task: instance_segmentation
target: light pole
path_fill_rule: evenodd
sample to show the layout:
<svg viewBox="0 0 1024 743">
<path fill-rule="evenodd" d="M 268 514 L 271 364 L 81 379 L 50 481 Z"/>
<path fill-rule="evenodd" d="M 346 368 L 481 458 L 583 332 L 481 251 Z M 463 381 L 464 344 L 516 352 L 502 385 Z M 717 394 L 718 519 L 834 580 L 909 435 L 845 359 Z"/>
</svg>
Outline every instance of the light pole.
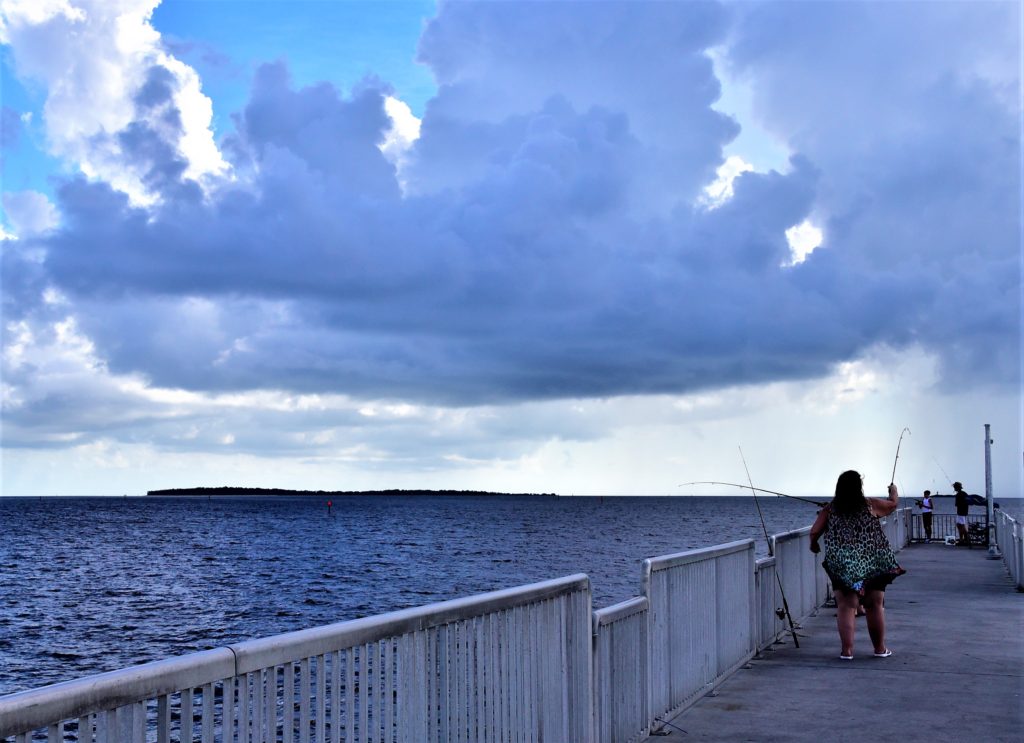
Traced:
<svg viewBox="0 0 1024 743">
<path fill-rule="evenodd" d="M 992 486 L 991 461 L 991 448 L 992 440 L 990 434 L 990 424 L 985 424 L 985 479 L 987 514 L 988 548 L 988 559 L 1001 559 L 1001 554 L 996 539 Z"/>
</svg>

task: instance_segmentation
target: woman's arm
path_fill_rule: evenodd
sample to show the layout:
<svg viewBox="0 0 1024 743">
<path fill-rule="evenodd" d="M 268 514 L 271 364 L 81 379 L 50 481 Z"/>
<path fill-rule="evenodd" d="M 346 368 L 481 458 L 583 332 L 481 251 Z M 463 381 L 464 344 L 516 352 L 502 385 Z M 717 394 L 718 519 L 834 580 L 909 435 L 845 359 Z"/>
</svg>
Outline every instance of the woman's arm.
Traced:
<svg viewBox="0 0 1024 743">
<path fill-rule="evenodd" d="M 898 506 L 898 492 L 895 484 L 890 484 L 888 497 L 884 499 L 878 498 L 868 498 L 869 505 L 874 516 L 881 517 L 891 514 Z"/>
<path fill-rule="evenodd" d="M 816 519 L 810 530 L 810 548 L 811 552 L 816 554 L 820 552 L 820 547 L 818 543 L 819 538 L 826 528 L 828 519 L 829 508 L 827 506 L 819 511 Z"/>
</svg>

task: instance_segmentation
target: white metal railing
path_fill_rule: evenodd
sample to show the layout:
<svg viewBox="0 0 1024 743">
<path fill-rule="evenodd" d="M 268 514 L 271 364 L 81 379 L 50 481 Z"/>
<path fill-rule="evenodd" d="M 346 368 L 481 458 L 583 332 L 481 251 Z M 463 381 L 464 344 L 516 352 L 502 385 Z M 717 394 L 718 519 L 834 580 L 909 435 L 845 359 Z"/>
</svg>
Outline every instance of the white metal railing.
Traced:
<svg viewBox="0 0 1024 743">
<path fill-rule="evenodd" d="M 795 623 L 812 614 L 828 597 L 828 580 L 809 548 L 809 527 L 772 536 L 773 557 L 755 561 L 753 541 L 747 540 L 648 559 L 643 562 L 641 596 L 592 612 L 589 579 L 583 574 L 261 639 L 0 697 L 0 741 L 63 740 L 103 743 L 274 743 L 393 743 L 503 741 L 590 741 L 628 743 L 644 738 L 661 721 L 687 707 L 786 631 L 780 582 Z M 1023 573 L 1021 525 L 1000 513 L 996 532 L 1018 586 Z M 900 509 L 882 523 L 895 551 L 908 542 L 910 509 Z"/>
<path fill-rule="evenodd" d="M 297 740 L 301 743 L 419 743 L 423 741 L 586 741 L 591 735 L 591 607 L 589 578 L 583 574 L 262 639 L 0 697 L 0 740 L 12 736 L 20 743 L 43 734 L 48 741 L 74 740 L 101 743 L 154 741 L 253 742 Z"/>
<path fill-rule="evenodd" d="M 818 556 L 810 552 L 810 526 L 802 529 L 785 532 L 771 537 L 778 575 L 793 621 L 798 622 L 809 616 L 828 599 L 829 592 L 829 583 L 824 571 L 820 569 Z"/>
<path fill-rule="evenodd" d="M 932 540 L 941 541 L 950 536 L 959 538 L 956 526 L 956 515 L 951 513 L 933 514 L 932 519 Z M 924 529 L 922 513 L 909 515 L 908 519 L 910 532 L 908 541 L 922 541 L 926 539 L 927 535 Z M 978 514 L 967 515 L 967 523 L 969 528 L 978 525 L 983 527 L 986 523 L 986 516 Z"/>
<path fill-rule="evenodd" d="M 1024 590 L 1024 526 L 1017 520 L 1000 510 L 994 513 L 996 541 L 1006 567 L 1018 590 Z"/>
<path fill-rule="evenodd" d="M 651 722 L 649 688 L 650 661 L 649 626 L 649 600 L 645 597 L 636 597 L 607 608 L 595 611 L 593 619 L 595 640 L 594 647 L 594 702 L 595 722 L 594 739 L 603 743 L 631 743 L 647 736 Z"/>
<path fill-rule="evenodd" d="M 595 741 L 623 743 L 643 739 L 658 723 L 693 703 L 757 651 L 771 644 L 784 629 L 774 557 L 753 562 L 753 541 L 738 542 L 645 560 L 642 577 L 643 595 L 594 612 L 595 655 L 594 664 L 594 687 Z"/>
<path fill-rule="evenodd" d="M 1024 525 L 1000 509 L 996 509 L 993 515 L 995 538 L 1004 563 L 1017 588 L 1024 591 Z M 951 514 L 934 514 L 933 519 L 932 537 L 940 540 L 949 535 L 956 537 L 955 516 Z M 921 514 L 907 514 L 907 535 L 905 543 L 923 540 L 925 536 Z M 968 515 L 967 520 L 969 526 L 985 524 L 986 516 L 980 515 Z"/>
<path fill-rule="evenodd" d="M 899 508 L 888 516 L 881 519 L 882 528 L 893 550 L 899 551 L 910 542 L 911 532 L 911 523 L 913 519 L 911 507 Z"/>
<path fill-rule="evenodd" d="M 784 606 L 777 576 L 777 565 L 774 556 L 757 560 L 755 567 L 755 578 L 757 617 L 756 649 L 760 651 L 771 645 L 785 629 Z"/>
<path fill-rule="evenodd" d="M 674 715 L 711 689 L 715 683 L 751 658 L 756 649 L 754 566 L 754 543 L 749 539 L 723 545 L 644 560 L 641 590 L 650 603 L 650 713 L 655 720 Z"/>
</svg>

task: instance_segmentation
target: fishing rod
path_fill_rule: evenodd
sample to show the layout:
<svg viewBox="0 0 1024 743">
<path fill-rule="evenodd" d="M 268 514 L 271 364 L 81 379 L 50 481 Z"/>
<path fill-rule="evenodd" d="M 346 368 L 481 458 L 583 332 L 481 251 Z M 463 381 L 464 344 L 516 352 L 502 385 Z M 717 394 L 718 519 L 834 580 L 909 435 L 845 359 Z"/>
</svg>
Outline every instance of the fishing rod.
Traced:
<svg viewBox="0 0 1024 743">
<path fill-rule="evenodd" d="M 768 534 L 766 526 L 756 493 L 757 489 L 753 486 L 752 481 L 742 448 L 738 446 L 739 451 L 747 477 L 750 489 L 753 495 L 768 548 L 769 556 L 773 557 L 774 553 L 773 546 Z M 788 621 L 795 648 L 799 648 L 799 642 L 797 636 L 795 625 L 792 618 L 784 592 L 780 576 L 777 569 L 775 573 L 780 594 L 782 600 L 784 613 Z"/>
<path fill-rule="evenodd" d="M 895 484 L 895 475 L 897 463 L 899 458 L 899 454 L 902 441 L 904 434 L 910 434 L 910 428 L 904 427 L 900 435 L 897 447 L 890 484 Z"/>
<path fill-rule="evenodd" d="M 716 481 L 696 481 L 680 484 L 678 487 L 694 485 L 717 485 L 735 487 L 743 489 L 771 494 L 777 496 L 784 497 L 815 505 L 819 507 L 825 507 L 827 503 L 790 495 L 783 493 L 762 488 L 756 488 L 751 485 L 744 485 L 735 483 Z"/>
<path fill-rule="evenodd" d="M 738 446 L 739 451 L 748 480 L 749 484 L 759 516 L 767 545 L 769 556 L 774 556 L 774 552 L 772 544 L 768 534 L 763 516 L 755 490 L 756 490 L 752 484 L 752 480 L 741 447 Z"/>
</svg>

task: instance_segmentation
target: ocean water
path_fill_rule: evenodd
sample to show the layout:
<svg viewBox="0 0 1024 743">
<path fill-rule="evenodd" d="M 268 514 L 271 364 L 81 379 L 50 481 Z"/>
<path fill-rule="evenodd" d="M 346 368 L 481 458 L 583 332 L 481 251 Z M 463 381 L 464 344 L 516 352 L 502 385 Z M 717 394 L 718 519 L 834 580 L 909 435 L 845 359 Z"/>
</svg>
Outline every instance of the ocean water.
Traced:
<svg viewBox="0 0 1024 743">
<path fill-rule="evenodd" d="M 638 595 L 643 558 L 748 538 L 755 539 L 759 556 L 767 553 L 755 502 L 749 497 L 630 497 L 382 496 L 335 498 L 330 516 L 323 498 L 0 498 L 0 695 L 149 661 L 260 637 L 582 572 L 591 577 L 595 609 Z M 769 534 L 811 524 L 815 507 L 793 500 L 760 498 Z"/>
</svg>

